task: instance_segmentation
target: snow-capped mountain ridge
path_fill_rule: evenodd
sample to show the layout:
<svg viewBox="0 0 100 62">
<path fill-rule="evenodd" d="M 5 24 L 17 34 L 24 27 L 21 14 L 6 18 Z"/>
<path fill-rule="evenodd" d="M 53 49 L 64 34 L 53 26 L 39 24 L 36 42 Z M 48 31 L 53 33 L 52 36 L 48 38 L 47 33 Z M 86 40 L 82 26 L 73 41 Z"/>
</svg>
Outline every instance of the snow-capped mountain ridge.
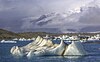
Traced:
<svg viewBox="0 0 100 62">
<path fill-rule="evenodd" d="M 60 12 L 56 12 L 45 14 L 44 14 L 35 18 L 34 16 L 33 19 L 27 18 L 26 19 L 26 20 L 22 26 L 23 29 L 28 29 L 26 28 L 31 29 L 38 28 L 36 29 L 42 28 L 40 29 L 44 28 L 43 29 L 47 28 L 51 28 L 49 29 L 54 28 L 55 30 L 55 28 L 59 31 L 64 33 L 65 32 L 90 32 L 89 27 L 91 28 L 91 31 L 96 31 L 93 29 L 99 30 L 100 30 L 100 29 L 96 29 L 96 26 L 100 26 L 99 23 L 100 25 L 99 19 L 100 21 L 99 13 L 100 15 L 100 7 L 96 5 L 92 4 L 94 5 L 89 5 L 73 9 L 71 9 L 65 12 L 62 12 L 58 13 Z M 29 25 L 25 26 L 25 23 L 29 23 Z M 53 30 L 49 30 L 52 31 L 53 33 Z"/>
</svg>

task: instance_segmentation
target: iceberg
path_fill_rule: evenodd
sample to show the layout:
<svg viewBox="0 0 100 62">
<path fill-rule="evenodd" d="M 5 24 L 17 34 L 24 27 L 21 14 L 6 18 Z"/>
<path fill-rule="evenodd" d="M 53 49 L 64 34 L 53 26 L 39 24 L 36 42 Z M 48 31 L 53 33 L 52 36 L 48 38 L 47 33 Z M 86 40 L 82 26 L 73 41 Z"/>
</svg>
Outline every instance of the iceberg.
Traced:
<svg viewBox="0 0 100 62">
<path fill-rule="evenodd" d="M 81 43 L 82 42 L 73 42 L 68 46 L 67 46 L 65 50 L 64 55 L 87 55 L 87 53 L 84 49 Z"/>
<path fill-rule="evenodd" d="M 35 51 L 37 52 L 31 51 L 29 52 L 27 56 L 29 58 L 36 56 L 49 56 L 53 55 L 51 56 L 58 55 L 63 55 L 63 51 L 65 50 L 65 46 L 66 46 L 64 42 L 62 40 L 61 42 L 57 47 L 53 48 L 47 48 L 39 50 Z"/>
<path fill-rule="evenodd" d="M 10 40 L 3 40 L 1 41 L 0 42 L 1 43 L 17 43 L 17 41 L 12 40 L 14 41 Z"/>
<path fill-rule="evenodd" d="M 37 46 L 41 46 L 41 47 L 45 46 L 49 47 L 53 46 L 53 42 L 51 40 L 43 39 L 42 42 Z"/>
<path fill-rule="evenodd" d="M 63 53 L 65 49 L 66 45 L 63 40 L 62 40 L 60 44 L 56 47 L 53 49 L 49 50 L 50 54 L 59 55 L 63 55 Z"/>
<path fill-rule="evenodd" d="M 41 36 L 38 36 L 35 41 L 32 42 L 27 45 L 22 47 L 14 46 L 12 47 L 10 51 L 13 56 L 17 56 L 21 57 L 26 54 L 27 54 L 27 52 L 31 50 L 32 47 L 34 47 L 34 49 L 38 46 L 35 46 L 38 41 L 39 41 L 40 37 Z M 26 53 L 21 53 L 24 52 Z"/>
<path fill-rule="evenodd" d="M 22 57 L 24 54 L 22 50 L 22 49 L 17 46 L 13 46 L 10 52 L 15 56 L 18 57 Z"/>
<path fill-rule="evenodd" d="M 21 56 L 19 57 L 26 56 L 27 58 L 31 58 L 35 56 L 57 56 L 55 55 L 61 56 L 74 55 L 72 56 L 77 55 L 87 55 L 88 54 L 85 50 L 81 43 L 82 42 L 74 42 L 74 41 L 70 44 L 69 45 L 67 44 L 62 40 L 61 40 L 60 44 L 55 44 L 50 40 L 45 39 L 39 36 L 35 39 L 36 40 L 30 43 L 25 46 L 21 47 L 16 46 L 12 47 L 10 53 L 11 51 L 12 55 L 17 56 Z"/>
<path fill-rule="evenodd" d="M 15 46 L 12 47 L 10 53 L 11 51 L 12 55 L 16 56 L 21 56 L 25 55 L 29 52 L 32 51 L 41 50 L 43 48 L 44 50 L 44 48 L 53 46 L 53 45 L 52 41 L 44 39 L 41 37 L 39 36 L 35 39 L 36 40 L 30 43 L 25 46 L 21 47 Z M 20 49 L 21 49 L 21 50 L 20 51 Z M 22 53 L 23 52 L 25 53 Z M 16 54 L 17 54 L 18 55 L 16 55 Z M 20 55 L 21 54 L 23 55 Z"/>
<path fill-rule="evenodd" d="M 37 49 L 35 48 L 39 47 L 38 44 L 41 40 L 42 38 L 39 36 L 35 39 L 36 40 L 30 43 L 25 46 L 21 47 L 23 49 L 27 51 L 29 51 L 33 49 Z"/>
</svg>

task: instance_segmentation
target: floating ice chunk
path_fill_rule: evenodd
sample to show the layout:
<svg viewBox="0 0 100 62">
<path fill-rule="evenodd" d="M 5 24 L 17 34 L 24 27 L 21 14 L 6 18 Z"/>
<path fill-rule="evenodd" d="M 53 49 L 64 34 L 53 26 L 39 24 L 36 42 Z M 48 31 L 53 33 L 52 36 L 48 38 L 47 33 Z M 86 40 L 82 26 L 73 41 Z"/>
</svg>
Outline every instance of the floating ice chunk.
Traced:
<svg viewBox="0 0 100 62">
<path fill-rule="evenodd" d="M 65 45 L 64 41 L 61 41 L 61 42 L 58 46 L 51 50 L 49 50 L 51 54 L 58 55 L 63 55 L 63 53 L 65 49 L 66 43 Z"/>
<path fill-rule="evenodd" d="M 1 41 L 0 42 L 1 43 L 17 43 L 17 41 L 12 40 L 14 41 L 10 40 L 3 40 Z"/>
<path fill-rule="evenodd" d="M 10 51 L 13 55 L 13 56 L 20 57 L 24 56 L 24 54 L 21 49 L 17 46 L 13 46 Z"/>
<path fill-rule="evenodd" d="M 11 48 L 11 51 L 12 55 L 16 56 L 21 57 L 25 55 L 28 57 L 26 58 L 31 58 L 35 56 L 44 56 L 48 55 L 51 56 L 52 55 L 53 56 L 58 55 L 62 56 L 69 55 L 87 55 L 87 53 L 80 42 L 72 42 L 71 44 L 67 45 L 64 43 L 65 42 L 61 40 L 60 44 L 52 44 L 54 43 L 50 40 L 44 39 L 42 37 L 38 36 L 35 41 L 32 42 L 25 46 L 21 47 L 15 46 Z"/>
<path fill-rule="evenodd" d="M 67 47 L 66 48 L 64 55 L 87 55 L 87 53 L 80 42 L 73 42 Z"/>
<path fill-rule="evenodd" d="M 66 46 L 64 42 L 62 40 L 61 42 L 57 47 L 53 48 L 42 49 L 38 51 L 35 52 L 31 51 L 29 52 L 27 56 L 28 58 L 32 58 L 34 56 L 43 56 L 50 55 L 48 56 L 52 55 L 54 56 L 55 55 L 63 55 L 64 49 L 65 51 L 65 46 Z"/>
</svg>

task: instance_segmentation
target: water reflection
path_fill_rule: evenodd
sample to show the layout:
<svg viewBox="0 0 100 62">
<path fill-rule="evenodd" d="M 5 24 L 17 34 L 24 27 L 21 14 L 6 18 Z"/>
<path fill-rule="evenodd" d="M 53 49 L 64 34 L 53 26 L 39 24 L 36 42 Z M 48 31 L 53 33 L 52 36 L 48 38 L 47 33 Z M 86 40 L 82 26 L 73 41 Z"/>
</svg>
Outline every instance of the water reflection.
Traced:
<svg viewBox="0 0 100 62">
<path fill-rule="evenodd" d="M 34 57 L 31 59 L 29 59 L 29 62 L 81 62 L 81 60 L 82 60 L 86 57 L 84 56 L 43 56 L 39 57 Z"/>
<path fill-rule="evenodd" d="M 86 56 L 64 56 L 64 58 L 73 59 L 77 59 L 85 57 Z"/>
<path fill-rule="evenodd" d="M 42 56 L 44 57 L 48 58 L 46 57 L 51 58 L 63 58 L 72 59 L 70 58 L 75 59 L 86 57 L 84 56 Z"/>
</svg>

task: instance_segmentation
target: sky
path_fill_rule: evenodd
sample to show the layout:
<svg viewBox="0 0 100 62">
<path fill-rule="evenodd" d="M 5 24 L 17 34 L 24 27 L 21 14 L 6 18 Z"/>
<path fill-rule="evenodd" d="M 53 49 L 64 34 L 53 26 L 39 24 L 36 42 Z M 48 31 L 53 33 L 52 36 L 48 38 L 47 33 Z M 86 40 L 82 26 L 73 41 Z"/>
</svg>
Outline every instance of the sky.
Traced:
<svg viewBox="0 0 100 62">
<path fill-rule="evenodd" d="M 50 32 L 57 32 L 61 33 L 72 32 L 91 32 L 100 31 L 100 4 L 99 6 L 100 2 L 99 0 L 0 0 L 0 28 L 1 28 L 16 32 L 33 31 Z"/>
</svg>

